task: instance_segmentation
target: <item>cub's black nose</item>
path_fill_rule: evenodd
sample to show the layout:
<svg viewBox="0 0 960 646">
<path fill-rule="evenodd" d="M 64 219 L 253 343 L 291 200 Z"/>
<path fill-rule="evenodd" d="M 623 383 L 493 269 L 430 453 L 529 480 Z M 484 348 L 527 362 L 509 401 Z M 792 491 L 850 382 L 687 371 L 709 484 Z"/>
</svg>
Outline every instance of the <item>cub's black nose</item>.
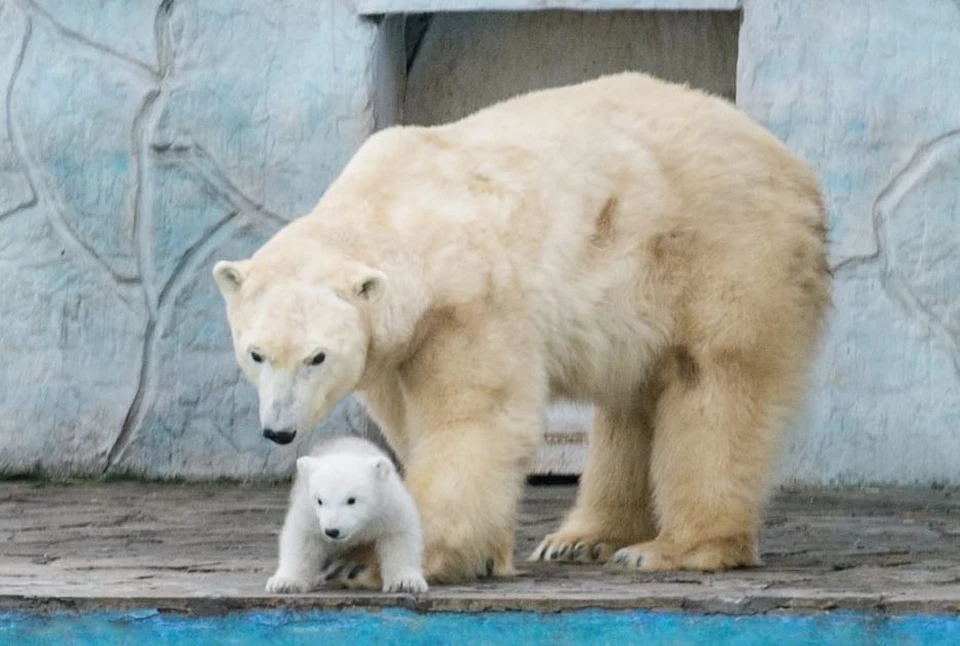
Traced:
<svg viewBox="0 0 960 646">
<path fill-rule="evenodd" d="M 339 530 L 337 529 L 326 529 L 325 532 L 326 535 L 331 538 L 338 538 L 340 534 Z"/>
<path fill-rule="evenodd" d="M 296 435 L 296 430 L 276 430 L 265 428 L 263 431 L 263 436 L 268 439 L 280 445 L 285 445 L 291 443 L 294 439 Z"/>
</svg>

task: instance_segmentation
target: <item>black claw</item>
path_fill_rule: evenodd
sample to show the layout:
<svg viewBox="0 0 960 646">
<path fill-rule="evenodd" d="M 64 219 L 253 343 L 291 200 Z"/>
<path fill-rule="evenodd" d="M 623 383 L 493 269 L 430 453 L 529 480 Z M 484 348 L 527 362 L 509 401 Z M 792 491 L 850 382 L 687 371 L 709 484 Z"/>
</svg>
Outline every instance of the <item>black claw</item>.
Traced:
<svg viewBox="0 0 960 646">
<path fill-rule="evenodd" d="M 622 553 L 616 553 L 613 558 L 613 562 L 617 564 L 621 564 L 625 562 L 626 560 L 626 554 Z"/>
<path fill-rule="evenodd" d="M 330 572 L 327 574 L 326 579 L 328 581 L 339 578 L 340 575 L 344 569 L 346 565 L 342 564 L 336 567 Z"/>
<path fill-rule="evenodd" d="M 636 560 L 635 565 L 638 569 L 642 564 L 644 559 L 642 555 L 639 555 Z"/>
<path fill-rule="evenodd" d="M 561 548 L 557 556 L 557 558 L 561 558 L 565 556 L 569 551 L 570 550 L 569 546 L 565 545 L 565 546 Z"/>
<path fill-rule="evenodd" d="M 494 564 L 494 560 L 491 558 L 486 561 L 486 577 L 493 577 Z"/>
<path fill-rule="evenodd" d="M 600 556 L 601 550 L 601 545 L 598 544 L 593 547 L 591 551 L 591 555 L 593 560 L 597 560 Z"/>
<path fill-rule="evenodd" d="M 578 543 L 573 549 L 571 553 L 571 557 L 576 558 L 582 555 L 586 548 L 586 545 L 583 543 Z"/>
<path fill-rule="evenodd" d="M 357 565 L 352 568 L 346 577 L 350 580 L 354 579 L 367 568 L 362 565 Z"/>
</svg>

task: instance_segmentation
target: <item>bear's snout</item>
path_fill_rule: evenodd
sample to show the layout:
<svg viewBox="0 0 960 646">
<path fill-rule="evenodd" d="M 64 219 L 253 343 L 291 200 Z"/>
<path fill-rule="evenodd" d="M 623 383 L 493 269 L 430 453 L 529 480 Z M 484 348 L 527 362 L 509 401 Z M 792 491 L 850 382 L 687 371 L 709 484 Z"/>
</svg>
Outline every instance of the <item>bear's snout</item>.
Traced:
<svg viewBox="0 0 960 646">
<path fill-rule="evenodd" d="M 295 429 L 275 430 L 266 427 L 263 431 L 263 436 L 268 439 L 280 445 L 285 445 L 290 443 L 294 440 L 297 431 Z"/>
</svg>

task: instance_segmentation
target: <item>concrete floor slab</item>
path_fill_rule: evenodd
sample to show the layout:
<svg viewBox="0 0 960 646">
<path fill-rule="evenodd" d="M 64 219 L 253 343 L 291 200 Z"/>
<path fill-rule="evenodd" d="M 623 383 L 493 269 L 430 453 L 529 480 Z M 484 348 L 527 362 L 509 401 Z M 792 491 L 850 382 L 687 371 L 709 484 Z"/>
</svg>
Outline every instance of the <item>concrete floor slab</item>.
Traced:
<svg viewBox="0 0 960 646">
<path fill-rule="evenodd" d="M 0 483 L 0 610 L 127 609 L 140 607 L 195 614 L 220 613 L 236 609 L 382 607 L 462 611 L 528 610 L 548 612 L 584 608 L 633 609 L 681 609 L 699 612 L 758 613 L 844 609 L 877 612 L 960 613 L 960 492 L 949 489 L 786 490 L 773 498 L 761 538 L 764 567 L 718 574 L 676 573 L 650 575 L 612 575 L 592 566 L 543 564 L 531 565 L 522 561 L 543 534 L 554 529 L 575 495 L 573 486 L 530 486 L 524 501 L 517 544 L 519 576 L 514 579 L 468 586 L 435 586 L 424 597 L 331 591 L 292 596 L 268 596 L 262 587 L 275 566 L 276 542 L 286 505 L 288 487 L 119 483 L 62 485 L 22 482 Z"/>
</svg>

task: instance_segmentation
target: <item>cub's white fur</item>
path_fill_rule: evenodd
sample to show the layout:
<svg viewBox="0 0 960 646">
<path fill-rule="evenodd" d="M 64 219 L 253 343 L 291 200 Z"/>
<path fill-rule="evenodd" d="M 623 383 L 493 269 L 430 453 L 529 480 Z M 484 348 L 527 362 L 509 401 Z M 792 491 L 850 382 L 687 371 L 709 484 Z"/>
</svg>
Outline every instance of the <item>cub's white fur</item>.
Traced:
<svg viewBox="0 0 960 646">
<path fill-rule="evenodd" d="M 422 574 L 422 531 L 416 506 L 389 457 L 372 444 L 358 438 L 339 438 L 321 444 L 312 454 L 297 459 L 297 474 L 290 496 L 290 505 L 279 541 L 279 565 L 275 575 L 267 581 L 266 590 L 272 593 L 302 593 L 314 588 L 320 582 L 323 565 L 361 545 L 373 544 L 380 566 L 384 592 L 425 592 L 427 584 Z"/>
</svg>

